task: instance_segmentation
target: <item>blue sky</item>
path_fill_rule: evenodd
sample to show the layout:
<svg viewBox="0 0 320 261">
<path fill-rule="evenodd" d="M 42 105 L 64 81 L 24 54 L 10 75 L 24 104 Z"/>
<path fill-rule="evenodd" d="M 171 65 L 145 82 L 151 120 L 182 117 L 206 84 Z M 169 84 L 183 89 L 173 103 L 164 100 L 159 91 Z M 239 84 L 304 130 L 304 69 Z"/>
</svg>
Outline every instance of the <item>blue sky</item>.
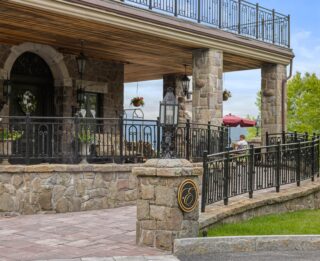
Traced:
<svg viewBox="0 0 320 261">
<path fill-rule="evenodd" d="M 293 73 L 298 71 L 303 73 L 308 72 L 320 74 L 320 0 L 257 0 L 259 4 L 269 9 L 274 9 L 282 14 L 291 14 L 291 46 L 296 56 L 294 60 Z M 252 70 L 224 74 L 224 87 L 232 92 L 232 98 L 228 101 L 224 103 L 224 115 L 231 113 L 241 116 L 251 115 L 256 116 L 258 111 L 255 105 L 256 94 L 260 88 L 260 70 Z M 155 81 L 139 82 L 138 94 L 137 91 L 137 83 L 125 84 L 125 99 L 124 97 L 125 108 L 129 108 L 130 99 L 136 95 L 143 96 L 146 104 L 143 108 L 146 119 L 154 119 L 158 116 L 159 102 L 162 98 L 162 80 Z"/>
</svg>

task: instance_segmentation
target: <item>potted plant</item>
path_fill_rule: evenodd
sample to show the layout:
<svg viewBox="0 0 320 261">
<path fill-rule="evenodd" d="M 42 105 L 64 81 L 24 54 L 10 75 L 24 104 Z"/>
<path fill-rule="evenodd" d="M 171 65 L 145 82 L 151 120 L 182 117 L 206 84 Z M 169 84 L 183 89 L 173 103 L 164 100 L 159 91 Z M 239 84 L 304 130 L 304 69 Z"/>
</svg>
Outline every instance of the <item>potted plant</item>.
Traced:
<svg viewBox="0 0 320 261">
<path fill-rule="evenodd" d="M 144 105 L 144 98 L 142 97 L 135 97 L 131 99 L 131 103 L 129 103 L 135 107 L 145 106 Z"/>
<path fill-rule="evenodd" d="M 12 142 L 15 141 L 19 140 L 22 136 L 24 132 L 22 131 L 17 130 L 13 130 L 3 129 L 4 130 L 0 130 L 0 150 L 1 156 L 6 157 L 8 157 L 1 162 L 4 164 L 8 164 L 8 158 L 11 154 L 12 156 Z"/>
<path fill-rule="evenodd" d="M 78 137 L 80 144 L 80 155 L 84 157 L 83 161 L 81 162 L 86 163 L 85 157 L 89 155 L 90 153 L 90 149 L 91 145 L 94 141 L 94 137 L 93 133 L 91 133 L 90 129 L 82 129 L 78 135 Z"/>
<path fill-rule="evenodd" d="M 226 89 L 223 91 L 223 101 L 227 101 L 228 99 L 232 97 L 231 92 Z"/>
</svg>

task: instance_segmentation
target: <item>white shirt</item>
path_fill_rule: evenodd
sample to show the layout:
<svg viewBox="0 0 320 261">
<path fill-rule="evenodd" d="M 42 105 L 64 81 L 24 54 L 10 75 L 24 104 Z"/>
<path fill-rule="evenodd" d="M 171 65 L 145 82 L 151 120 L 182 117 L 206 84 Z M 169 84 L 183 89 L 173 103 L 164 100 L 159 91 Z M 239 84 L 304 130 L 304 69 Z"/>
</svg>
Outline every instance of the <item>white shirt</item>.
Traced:
<svg viewBox="0 0 320 261">
<path fill-rule="evenodd" d="M 241 140 L 236 143 L 237 145 L 237 149 L 247 149 L 248 148 L 248 144 L 246 140 Z"/>
</svg>

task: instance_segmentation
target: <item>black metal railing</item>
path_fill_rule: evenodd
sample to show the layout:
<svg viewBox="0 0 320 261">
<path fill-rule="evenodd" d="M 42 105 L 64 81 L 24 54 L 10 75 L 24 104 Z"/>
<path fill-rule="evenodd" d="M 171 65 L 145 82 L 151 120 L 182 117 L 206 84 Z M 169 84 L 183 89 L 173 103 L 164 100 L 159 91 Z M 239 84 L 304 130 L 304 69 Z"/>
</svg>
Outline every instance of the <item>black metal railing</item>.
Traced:
<svg viewBox="0 0 320 261">
<path fill-rule="evenodd" d="M 201 209 L 204 213 L 206 205 L 223 200 L 226 206 L 230 197 L 248 193 L 251 199 L 254 191 L 275 187 L 277 192 L 281 191 L 279 186 L 296 182 L 299 187 L 301 181 L 308 179 L 314 180 L 315 176 L 319 177 L 319 163 L 320 153 L 319 155 L 320 140 L 314 138 L 310 141 L 301 142 L 286 144 L 280 144 L 272 145 L 255 148 L 251 145 L 249 149 L 234 151 L 228 151 L 211 155 L 204 153 L 203 165 L 204 171 L 202 186 L 202 204 Z"/>
<path fill-rule="evenodd" d="M 293 132 L 271 133 L 266 132 L 266 145 L 274 145 L 278 143 L 279 142 L 282 144 L 301 142 L 310 140 L 313 138 L 315 138 L 320 137 L 320 135 L 315 133 L 314 133 L 310 136 L 307 132 L 303 133 Z"/>
<path fill-rule="evenodd" d="M 252 38 L 265 42 L 290 48 L 290 17 L 279 13 L 274 10 L 270 10 L 255 4 L 242 0 L 121 0 L 128 4 L 143 8 L 147 8 L 158 12 L 183 18 L 214 27 L 222 30 Z"/>
<path fill-rule="evenodd" d="M 77 163 L 84 159 L 91 163 L 107 162 L 130 163 L 143 162 L 147 159 L 161 157 L 162 128 L 157 120 L 131 120 L 120 118 L 116 119 L 100 118 L 90 118 L 72 117 L 68 118 L 50 117 L 3 117 L 0 126 L 0 158 L 15 163 L 31 164 L 44 162 L 61 163 Z M 210 124 L 204 125 L 193 124 L 188 121 L 179 124 L 174 133 L 175 156 L 179 158 L 185 158 L 192 161 L 201 161 L 204 149 L 214 153 L 222 151 L 226 148 L 228 134 L 226 128 L 215 126 Z"/>
</svg>

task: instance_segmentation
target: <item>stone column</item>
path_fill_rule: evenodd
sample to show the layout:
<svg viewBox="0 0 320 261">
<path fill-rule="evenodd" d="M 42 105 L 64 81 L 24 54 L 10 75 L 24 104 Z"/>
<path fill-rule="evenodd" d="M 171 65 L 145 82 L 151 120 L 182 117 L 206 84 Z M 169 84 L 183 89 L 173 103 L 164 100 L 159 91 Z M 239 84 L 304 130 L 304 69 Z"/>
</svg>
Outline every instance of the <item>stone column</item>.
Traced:
<svg viewBox="0 0 320 261">
<path fill-rule="evenodd" d="M 186 237 L 197 237 L 199 230 L 199 207 L 197 203 L 195 209 L 188 213 L 182 211 L 179 206 L 178 201 L 178 188 L 185 179 L 190 179 L 198 185 L 199 181 L 198 173 L 194 172 L 192 165 L 189 161 L 182 159 L 153 159 L 146 162 L 143 167 L 137 167 L 133 169 L 133 174 L 137 176 L 138 180 L 137 218 L 136 240 L 138 245 L 144 245 L 172 251 L 174 239 Z"/>
<path fill-rule="evenodd" d="M 283 85 L 286 80 L 286 66 L 278 64 L 267 64 L 262 67 L 261 74 L 262 79 L 261 88 L 261 116 L 262 122 L 262 140 L 265 144 L 265 132 L 274 133 L 278 133 L 282 132 L 282 91 Z M 286 91 L 284 94 L 285 98 L 284 103 L 284 117 L 286 120 L 286 102 L 287 104 Z M 285 126 L 284 130 L 286 130 L 286 123 L 283 125 Z"/>
<path fill-rule="evenodd" d="M 190 119 L 190 114 L 189 116 L 186 110 L 186 97 L 184 96 L 182 83 L 181 80 L 183 76 L 184 75 L 176 74 L 169 74 L 163 76 L 163 97 L 164 97 L 166 93 L 168 88 L 171 87 L 174 89 L 174 93 L 179 103 L 179 122 L 181 123 L 185 123 L 186 119 Z"/>
<path fill-rule="evenodd" d="M 222 78 L 223 74 L 223 51 L 212 49 L 198 49 L 193 52 L 193 74 L 192 117 L 193 123 L 205 124 L 209 121 L 217 125 L 221 125 L 222 121 L 223 108 L 222 93 L 223 82 Z"/>
</svg>

